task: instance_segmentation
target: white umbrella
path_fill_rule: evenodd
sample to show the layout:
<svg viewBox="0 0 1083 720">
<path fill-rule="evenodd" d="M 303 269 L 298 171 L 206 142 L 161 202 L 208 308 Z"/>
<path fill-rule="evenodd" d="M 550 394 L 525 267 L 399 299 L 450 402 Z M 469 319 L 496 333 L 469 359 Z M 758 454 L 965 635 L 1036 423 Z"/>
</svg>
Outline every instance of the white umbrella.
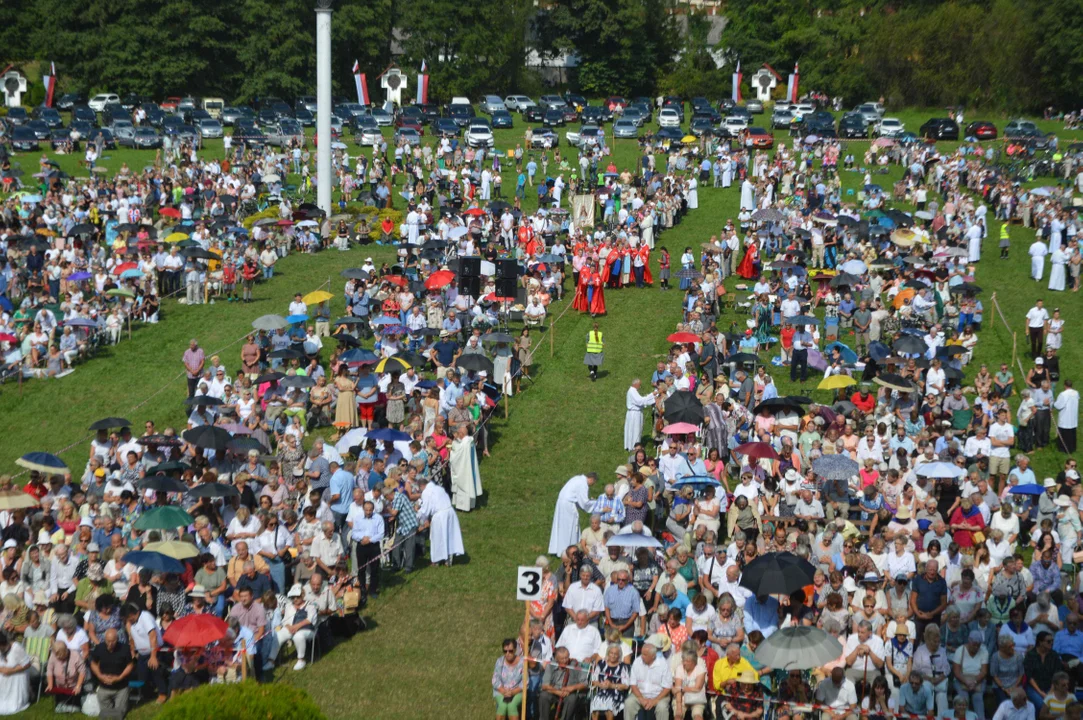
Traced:
<svg viewBox="0 0 1083 720">
<path fill-rule="evenodd" d="M 461 226 L 453 228 L 449 231 L 449 237 L 454 240 L 459 238 L 465 235 L 469 232 L 468 228 Z"/>
<path fill-rule="evenodd" d="M 297 223 L 296 227 L 312 227 L 319 226 L 317 222 L 313 220 L 305 220 Z"/>
<path fill-rule="evenodd" d="M 843 650 L 842 643 L 823 630 L 812 626 L 796 626 L 780 629 L 762 642 L 755 652 L 755 659 L 768 667 L 790 671 L 817 668 L 839 658 Z"/>
<path fill-rule="evenodd" d="M 856 259 L 852 259 L 843 263 L 840 267 L 842 271 L 856 275 L 862 275 L 867 271 L 867 267 L 863 261 Z"/>
<path fill-rule="evenodd" d="M 271 183 L 278 182 L 281 180 L 280 176 L 276 174 L 270 174 L 262 177 L 263 182 L 267 183 Z"/>
<path fill-rule="evenodd" d="M 347 149 L 348 146 L 344 143 L 340 142 L 332 142 L 330 147 L 333 149 Z"/>
<path fill-rule="evenodd" d="M 936 479 L 962 478 L 967 475 L 965 468 L 961 468 L 951 463 L 943 462 L 939 462 L 925 463 L 914 470 L 917 475 Z"/>
<path fill-rule="evenodd" d="M 914 217 L 924 220 L 932 220 L 933 218 L 932 212 L 924 211 L 918 211 L 914 213 Z"/>
<path fill-rule="evenodd" d="M 367 430 L 364 428 L 356 428 L 344 434 L 335 445 L 335 449 L 340 453 L 347 454 L 350 448 L 364 443 L 367 436 Z"/>
<path fill-rule="evenodd" d="M 1051 195 L 1051 193 L 1046 187 L 1040 187 L 1030 190 L 1030 194 L 1041 197 L 1047 197 Z"/>
<path fill-rule="evenodd" d="M 614 534 L 606 543 L 607 547 L 632 547 L 663 548 L 662 543 L 654 537 L 644 534 L 638 533 Z"/>
</svg>

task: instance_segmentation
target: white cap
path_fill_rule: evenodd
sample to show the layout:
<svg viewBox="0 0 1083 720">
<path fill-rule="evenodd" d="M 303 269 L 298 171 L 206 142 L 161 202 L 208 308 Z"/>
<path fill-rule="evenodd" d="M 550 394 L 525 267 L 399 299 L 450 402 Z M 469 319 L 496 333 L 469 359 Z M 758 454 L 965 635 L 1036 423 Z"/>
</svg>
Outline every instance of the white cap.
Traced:
<svg viewBox="0 0 1083 720">
<path fill-rule="evenodd" d="M 7 550 L 5 549 L 16 548 L 18 543 L 13 539 L 7 539 L 3 544 L 2 549 Z"/>
<path fill-rule="evenodd" d="M 304 594 L 302 588 L 300 584 L 293 584 L 287 593 L 287 597 L 291 598 L 296 597 L 300 597 Z"/>
</svg>

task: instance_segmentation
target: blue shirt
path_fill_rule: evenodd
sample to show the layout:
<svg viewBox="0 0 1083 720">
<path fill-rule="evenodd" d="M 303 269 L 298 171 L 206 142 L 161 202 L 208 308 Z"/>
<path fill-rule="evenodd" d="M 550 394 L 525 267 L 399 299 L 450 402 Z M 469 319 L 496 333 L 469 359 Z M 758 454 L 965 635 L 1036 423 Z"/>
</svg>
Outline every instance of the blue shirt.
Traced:
<svg viewBox="0 0 1083 720">
<path fill-rule="evenodd" d="M 678 609 L 681 613 L 683 618 L 686 614 L 687 609 L 690 604 L 690 601 L 685 593 L 677 592 L 676 596 L 671 600 L 666 600 L 663 598 L 670 609 Z"/>
<path fill-rule="evenodd" d="M 1079 631 L 1074 632 L 1070 632 L 1066 629 L 1062 629 L 1054 635 L 1054 652 L 1079 657 L 1083 656 L 1083 632 Z"/>
<path fill-rule="evenodd" d="M 359 541 L 363 538 L 368 537 L 371 542 L 377 543 L 383 540 L 384 534 L 384 522 L 383 517 L 374 513 L 372 517 L 361 517 L 354 521 L 354 524 L 351 530 L 351 538 L 355 541 Z"/>
<path fill-rule="evenodd" d="M 615 584 L 611 584 L 604 593 L 604 604 L 612 619 L 626 620 L 639 613 L 640 597 L 638 591 L 629 584 L 622 588 Z"/>
<path fill-rule="evenodd" d="M 930 582 L 924 575 L 918 575 L 913 578 L 911 586 L 912 590 L 917 593 L 917 609 L 923 612 L 930 612 L 939 607 L 942 598 L 948 595 L 947 585 L 944 579 L 938 576 L 935 580 Z"/>
<path fill-rule="evenodd" d="M 358 394 L 358 402 L 362 404 L 373 404 L 377 402 L 379 393 L 373 393 L 367 397 L 362 396 L 361 391 L 366 389 L 378 387 L 378 380 L 373 374 L 358 376 L 356 383 Z"/>
<path fill-rule="evenodd" d="M 924 681 L 919 691 L 915 693 L 908 681 L 900 687 L 900 710 L 917 715 L 929 715 L 933 713 L 934 707 L 934 696 L 929 681 Z"/>
<path fill-rule="evenodd" d="M 762 633 L 765 639 L 775 632 L 778 628 L 778 615 L 779 603 L 777 599 L 769 596 L 762 604 L 756 597 L 751 597 L 746 600 L 744 611 L 744 627 L 747 634 L 757 629 Z"/>
<path fill-rule="evenodd" d="M 1029 467 L 1024 471 L 1020 470 L 1018 466 L 1016 466 L 1008 473 L 1009 479 L 1015 478 L 1017 485 L 1036 484 L 1036 476 L 1033 470 Z"/>
<path fill-rule="evenodd" d="M 341 468 L 331 475 L 330 484 L 330 495 L 339 495 L 339 500 L 331 504 L 331 510 L 336 513 L 345 515 L 348 511 L 352 500 L 352 495 L 355 484 L 353 475 Z"/>
</svg>

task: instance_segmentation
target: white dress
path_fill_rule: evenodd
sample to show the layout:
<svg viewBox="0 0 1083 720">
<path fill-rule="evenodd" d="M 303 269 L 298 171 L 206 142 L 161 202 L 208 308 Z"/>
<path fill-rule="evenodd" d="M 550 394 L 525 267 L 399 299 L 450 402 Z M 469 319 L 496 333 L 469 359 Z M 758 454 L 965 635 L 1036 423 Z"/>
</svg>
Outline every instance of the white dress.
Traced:
<svg viewBox="0 0 1083 720">
<path fill-rule="evenodd" d="M 586 475 L 577 475 L 569 480 L 563 487 L 557 499 L 549 544 L 548 553 L 560 556 L 569 546 L 578 544 L 581 532 L 579 521 L 579 510 L 590 512 L 592 505 L 589 495 L 589 484 Z"/>
<path fill-rule="evenodd" d="M 1046 336 L 1046 347 L 1053 349 L 1060 349 L 1062 345 L 1062 332 L 1064 324 L 1064 319 L 1050 319 Z"/>
<path fill-rule="evenodd" d="M 482 491 L 474 440 L 470 435 L 464 438 L 454 440 L 451 445 L 450 462 L 453 505 L 457 510 L 464 511 L 474 510 L 478 496 Z"/>
<path fill-rule="evenodd" d="M 29 669 L 20 673 L 11 675 L 0 675 L 0 715 L 14 715 L 24 711 L 30 706 Z M 31 661 L 22 644 L 13 641 L 6 656 L 0 657 L 0 667 L 11 668 L 27 665 Z"/>
<path fill-rule="evenodd" d="M 445 490 L 435 483 L 428 483 L 422 493 L 420 498 L 419 519 L 423 520 L 428 519 L 430 523 L 430 558 L 433 563 L 446 562 L 456 555 L 465 554 L 457 515 Z"/>
<path fill-rule="evenodd" d="M 1056 291 L 1064 291 L 1065 287 L 1066 266 L 1068 258 L 1058 247 L 1052 253 L 1050 257 L 1051 267 L 1048 289 Z"/>
</svg>

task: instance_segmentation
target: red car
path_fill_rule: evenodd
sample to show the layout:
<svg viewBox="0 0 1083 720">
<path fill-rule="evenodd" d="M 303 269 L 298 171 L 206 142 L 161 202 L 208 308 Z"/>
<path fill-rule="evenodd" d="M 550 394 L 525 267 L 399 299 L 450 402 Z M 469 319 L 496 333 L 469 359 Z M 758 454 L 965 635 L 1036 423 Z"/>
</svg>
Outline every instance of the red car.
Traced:
<svg viewBox="0 0 1083 720">
<path fill-rule="evenodd" d="M 611 112 L 615 112 L 619 108 L 622 110 L 626 108 L 628 104 L 627 100 L 625 98 L 617 96 L 611 96 L 605 102 L 606 108 Z"/>
<path fill-rule="evenodd" d="M 965 131 L 965 136 L 971 137 L 975 137 L 979 140 L 995 140 L 998 136 L 998 132 L 996 127 L 993 123 L 986 121 L 974 121 L 967 125 Z"/>
<path fill-rule="evenodd" d="M 774 138 L 772 134 L 762 127 L 751 127 L 742 131 L 742 142 L 747 147 L 769 149 L 773 147 L 774 142 Z"/>
<path fill-rule="evenodd" d="M 417 131 L 419 135 L 424 135 L 424 128 L 419 119 L 415 117 L 400 115 L 395 121 L 394 126 L 397 128 L 409 128 Z"/>
<path fill-rule="evenodd" d="M 167 98 L 158 106 L 164 111 L 171 112 L 175 112 L 179 105 L 182 99 L 181 97 L 173 96 Z"/>
</svg>

